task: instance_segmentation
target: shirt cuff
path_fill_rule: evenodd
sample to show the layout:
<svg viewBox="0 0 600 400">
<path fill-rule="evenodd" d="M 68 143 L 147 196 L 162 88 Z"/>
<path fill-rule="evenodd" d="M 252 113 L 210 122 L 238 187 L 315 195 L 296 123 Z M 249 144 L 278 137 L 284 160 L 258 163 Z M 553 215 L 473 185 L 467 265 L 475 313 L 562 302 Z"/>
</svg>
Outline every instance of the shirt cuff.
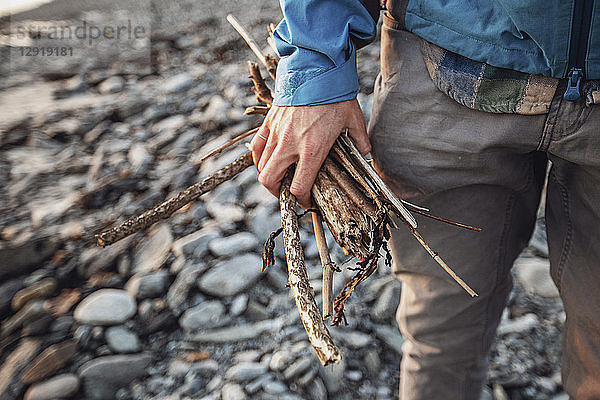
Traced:
<svg viewBox="0 0 600 400">
<path fill-rule="evenodd" d="M 343 64 L 324 71 L 320 70 L 314 70 L 310 72 L 286 70 L 286 56 L 279 61 L 273 104 L 279 106 L 293 106 L 326 104 L 354 99 L 358 92 L 359 88 L 357 72 L 356 53 L 353 47 L 350 56 Z"/>
</svg>

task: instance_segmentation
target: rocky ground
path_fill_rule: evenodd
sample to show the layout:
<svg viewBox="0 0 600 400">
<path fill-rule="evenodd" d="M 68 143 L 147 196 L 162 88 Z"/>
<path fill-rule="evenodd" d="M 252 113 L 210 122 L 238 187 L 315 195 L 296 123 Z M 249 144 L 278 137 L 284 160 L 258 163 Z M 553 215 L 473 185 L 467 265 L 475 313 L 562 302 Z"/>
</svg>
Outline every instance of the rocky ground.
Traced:
<svg viewBox="0 0 600 400">
<path fill-rule="evenodd" d="M 348 326 L 331 330 L 344 358 L 337 366 L 321 368 L 306 338 L 288 288 L 281 242 L 276 247 L 277 265 L 264 273 L 259 270 L 262 244 L 270 232 L 279 226 L 278 202 L 258 184 L 252 168 L 180 211 L 167 221 L 105 249 L 96 248 L 92 234 L 122 218 L 133 216 L 211 173 L 245 151 L 243 144 L 201 165 L 198 158 L 223 141 L 258 124 L 258 119 L 243 116 L 244 107 L 255 104 L 244 63 L 253 56 L 224 20 L 226 12 L 234 12 L 262 44 L 266 24 L 280 19 L 276 2 L 258 5 L 247 1 L 223 1 L 217 6 L 183 2 L 128 12 L 151 25 L 151 35 L 137 47 L 138 52 L 122 52 L 107 46 L 80 46 L 81 55 L 51 62 L 13 57 L 0 81 L 1 96 L 0 121 L 0 399 L 45 399 L 58 398 L 103 399 L 393 399 L 397 394 L 402 341 L 393 316 L 402 288 L 383 265 L 355 294 L 347 305 Z M 560 385 L 560 331 L 565 313 L 549 278 L 543 232 L 540 228 L 515 268 L 516 284 L 499 330 L 483 399 L 566 399 Z M 360 52 L 361 102 L 368 114 L 373 83 L 378 67 L 377 43 Z M 72 10 L 67 2 L 57 2 L 51 19 L 109 21 L 124 16 L 113 8 Z M 303 218 L 302 231 L 311 282 L 320 302 L 321 270 L 308 218 Z M 34 11 L 11 21 L 48 21 L 43 12 Z M 340 249 L 332 245 L 334 261 L 351 267 Z M 336 276 L 336 292 L 352 274 L 346 269 Z M 0 28 L 5 34 L 12 26 L 5 21 Z"/>
</svg>

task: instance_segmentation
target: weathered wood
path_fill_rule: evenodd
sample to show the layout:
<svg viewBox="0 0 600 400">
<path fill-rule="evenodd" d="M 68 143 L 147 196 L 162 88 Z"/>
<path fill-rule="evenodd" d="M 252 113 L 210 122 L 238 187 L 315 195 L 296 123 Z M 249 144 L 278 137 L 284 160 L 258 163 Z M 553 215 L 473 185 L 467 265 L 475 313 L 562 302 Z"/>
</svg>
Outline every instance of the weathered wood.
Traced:
<svg viewBox="0 0 600 400">
<path fill-rule="evenodd" d="M 353 202 L 349 198 L 346 194 L 322 168 L 318 174 L 311 191 L 315 202 L 329 228 L 337 242 L 347 254 L 360 259 L 366 258 L 369 253 L 370 240 L 369 236 L 371 228 L 368 217 L 360 211 L 359 207 Z"/>
<path fill-rule="evenodd" d="M 265 63 L 270 76 L 274 81 L 276 78 L 276 72 L 278 64 L 278 60 L 276 58 L 269 54 L 268 53 L 265 57 Z"/>
<path fill-rule="evenodd" d="M 228 14 L 226 18 L 227 20 L 234 28 L 246 42 L 250 48 L 254 53 L 259 60 L 268 68 L 266 62 L 265 57 L 259 47 L 251 36 L 248 32 L 232 14 Z"/>
<path fill-rule="evenodd" d="M 321 315 L 315 300 L 313 290 L 310 286 L 304 260 L 304 255 L 300 240 L 298 228 L 298 221 L 296 213 L 296 198 L 291 194 L 290 189 L 293 172 L 289 169 L 282 182 L 280 192 L 280 204 L 285 250 L 288 267 L 288 281 L 291 289 L 303 324 L 309 339 L 319 359 L 323 365 L 335 363 L 341 360 L 341 354 L 334 343 Z"/>
<path fill-rule="evenodd" d="M 334 161 L 328 156 L 323 164 L 323 168 L 344 191 L 348 196 L 361 210 L 375 221 L 377 220 L 377 209 L 374 200 L 368 197 L 367 196 L 352 177 L 345 171 Z"/>
<path fill-rule="evenodd" d="M 173 197 L 138 216 L 134 217 L 119 225 L 109 230 L 100 233 L 95 236 L 97 240 L 97 244 L 103 247 L 111 244 L 147 227 L 160 220 L 168 218 L 176 211 L 188 203 L 195 200 L 205 193 L 213 189 L 220 184 L 232 178 L 240 172 L 253 165 L 251 153 L 247 152 L 242 155 L 232 162 L 213 174 L 210 175 L 202 181 L 191 186 Z"/>
<path fill-rule="evenodd" d="M 200 159 L 199 164 L 203 163 L 203 162 L 233 145 L 250 136 L 254 134 L 258 131 L 260 127 L 256 127 L 237 136 L 204 156 Z"/>
<path fill-rule="evenodd" d="M 312 212 L 312 220 L 314 233 L 319 253 L 323 271 L 322 287 L 323 318 L 326 319 L 329 317 L 333 318 L 333 281 L 334 265 L 331 259 L 324 231 L 324 229 L 321 217 L 317 212 Z"/>
<path fill-rule="evenodd" d="M 337 143 L 345 148 L 345 149 L 360 168 L 372 182 L 385 198 L 391 203 L 394 212 L 411 226 L 416 229 L 417 225 L 416 221 L 412 215 L 405 207 L 397 196 L 389 188 L 371 166 L 360 153 L 346 132 L 339 136 Z"/>
<path fill-rule="evenodd" d="M 251 106 L 246 108 L 244 112 L 244 115 L 266 115 L 271 107 L 264 106 L 260 106 L 256 105 L 258 106 Z"/>
<path fill-rule="evenodd" d="M 270 89 L 267 86 L 263 78 L 259 68 L 258 64 L 250 61 L 248 61 L 248 65 L 250 73 L 250 77 L 254 85 L 253 90 L 258 100 L 268 105 L 272 105 L 273 99 Z"/>
</svg>

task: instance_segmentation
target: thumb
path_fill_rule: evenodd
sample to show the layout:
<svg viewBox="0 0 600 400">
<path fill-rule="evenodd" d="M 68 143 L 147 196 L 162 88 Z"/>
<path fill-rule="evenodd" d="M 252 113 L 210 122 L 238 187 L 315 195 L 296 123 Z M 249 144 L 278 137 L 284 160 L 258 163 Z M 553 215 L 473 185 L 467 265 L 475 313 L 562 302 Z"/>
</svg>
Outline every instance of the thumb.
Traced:
<svg viewBox="0 0 600 400">
<path fill-rule="evenodd" d="M 349 126 L 348 129 L 349 136 L 353 139 L 354 143 L 359 151 L 364 155 L 371 151 L 371 146 L 367 132 L 364 118 L 361 113 L 360 118 L 355 118 L 354 123 Z"/>
</svg>

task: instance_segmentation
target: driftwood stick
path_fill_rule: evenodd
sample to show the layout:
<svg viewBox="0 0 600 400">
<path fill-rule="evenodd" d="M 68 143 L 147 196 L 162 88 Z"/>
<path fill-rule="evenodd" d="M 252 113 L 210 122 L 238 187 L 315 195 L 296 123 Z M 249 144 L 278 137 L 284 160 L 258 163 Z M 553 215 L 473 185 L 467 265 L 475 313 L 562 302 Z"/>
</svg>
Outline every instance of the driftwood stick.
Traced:
<svg viewBox="0 0 600 400">
<path fill-rule="evenodd" d="M 246 42 L 250 48 L 254 53 L 258 59 L 261 61 L 268 70 L 268 65 L 266 64 L 265 57 L 256 42 L 252 38 L 248 32 L 232 14 L 228 14 L 226 18 L 227 20 L 234 28 Z"/>
<path fill-rule="evenodd" d="M 322 168 L 318 173 L 314 184 L 311 190 L 313 198 L 336 241 L 346 254 L 362 259 L 366 258 L 369 254 L 370 234 L 371 230 L 370 223 L 367 216 L 361 212 L 358 207 Z"/>
<path fill-rule="evenodd" d="M 265 62 L 269 74 L 274 81 L 276 80 L 276 72 L 278 64 L 278 60 L 276 58 L 269 54 L 268 53 L 265 57 Z"/>
<path fill-rule="evenodd" d="M 263 78 L 257 63 L 252 62 L 248 60 L 248 64 L 250 72 L 250 76 L 254 86 L 253 90 L 258 100 L 263 102 L 268 105 L 272 105 L 273 99 L 270 89 L 267 86 Z"/>
<path fill-rule="evenodd" d="M 322 280 L 323 284 L 322 292 L 323 312 L 323 318 L 333 317 L 333 276 L 334 270 L 326 240 L 323 224 L 320 215 L 316 212 L 312 212 L 312 220 L 315 237 L 323 270 L 323 276 Z"/>
<path fill-rule="evenodd" d="M 377 210 L 373 200 L 367 197 L 351 177 L 329 157 L 324 160 L 323 168 L 344 191 L 348 196 L 361 210 L 375 221 L 377 217 Z"/>
<path fill-rule="evenodd" d="M 382 204 L 379 200 L 379 195 L 365 179 L 357 169 L 347 155 L 341 148 L 337 143 L 334 143 L 330 156 L 341 165 L 368 194 L 370 198 L 374 200 L 378 208 L 382 208 Z"/>
<path fill-rule="evenodd" d="M 296 213 L 296 198 L 289 192 L 293 173 L 290 168 L 282 181 L 280 192 L 280 203 L 286 258 L 288 266 L 289 282 L 301 319 L 311 343 L 319 359 L 324 366 L 340 361 L 341 357 L 339 350 L 334 343 L 321 315 L 315 300 L 313 291 L 309 283 L 304 260 L 304 255 L 300 240 L 298 228 L 298 221 Z"/>
<path fill-rule="evenodd" d="M 266 115 L 271 107 L 264 106 L 260 106 L 256 105 L 258 106 L 251 106 L 246 108 L 244 112 L 244 115 Z"/>
<path fill-rule="evenodd" d="M 260 127 L 257 127 L 252 129 L 237 136 L 231 140 L 219 147 L 212 151 L 201 159 L 198 164 L 202 163 L 213 156 L 221 152 L 229 147 L 250 136 L 258 131 Z"/>
<path fill-rule="evenodd" d="M 360 153 L 350 138 L 346 129 L 346 133 L 341 134 L 337 141 L 345 151 L 347 151 L 352 158 L 358 165 L 381 193 L 391 204 L 398 216 L 407 221 L 412 228 L 417 228 L 417 223 L 413 216 L 405 207 L 400 200 L 388 187 L 374 170 L 371 164 L 368 163 Z"/>
<path fill-rule="evenodd" d="M 138 216 L 134 217 L 119 225 L 111 229 L 95 235 L 98 245 L 104 247 L 124 238 L 136 232 L 146 228 L 158 221 L 169 217 L 176 211 L 188 203 L 195 200 L 205 193 L 213 189 L 220 184 L 231 179 L 240 172 L 253 165 L 251 153 L 247 152 L 232 162 L 221 169 L 205 178 L 204 180 L 191 186 L 173 197 Z"/>
</svg>

